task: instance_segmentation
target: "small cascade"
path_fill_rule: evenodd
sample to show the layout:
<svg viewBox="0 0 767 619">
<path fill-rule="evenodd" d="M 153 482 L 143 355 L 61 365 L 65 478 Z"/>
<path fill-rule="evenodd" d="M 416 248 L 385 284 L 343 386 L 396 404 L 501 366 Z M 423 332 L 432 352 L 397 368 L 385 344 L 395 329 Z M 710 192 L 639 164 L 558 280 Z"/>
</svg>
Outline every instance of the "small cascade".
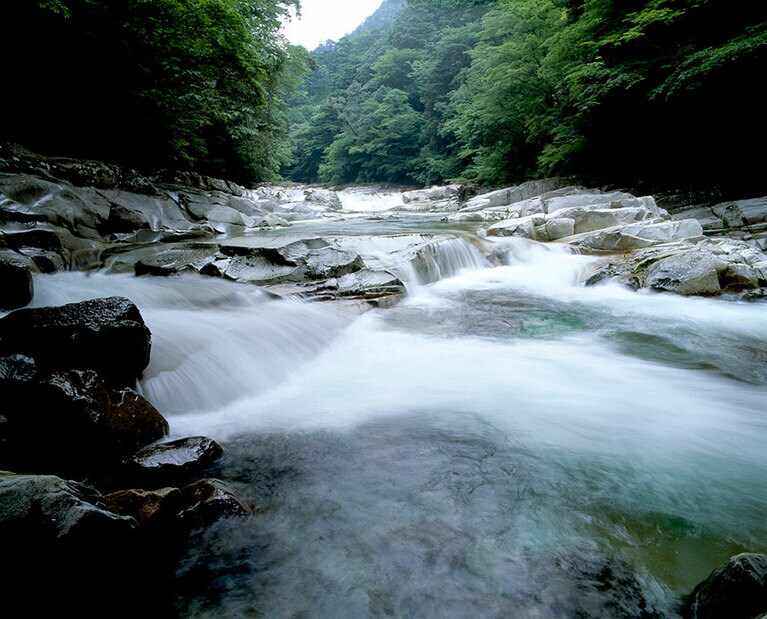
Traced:
<svg viewBox="0 0 767 619">
<path fill-rule="evenodd" d="M 443 238 L 428 244 L 425 248 L 418 252 L 411 262 L 411 266 L 416 276 L 415 284 L 420 285 L 427 285 L 457 275 L 462 271 L 466 271 L 482 269 L 488 266 L 487 260 L 483 257 L 479 250 L 460 238 Z"/>
<path fill-rule="evenodd" d="M 545 244 L 519 237 L 509 237 L 497 240 L 494 244 L 493 257 L 504 265 L 506 274 L 512 276 L 519 286 L 529 290 L 548 291 L 560 291 L 583 284 L 589 273 L 589 266 L 596 258 L 577 254 L 568 246 L 551 243 Z"/>
<path fill-rule="evenodd" d="M 165 415 L 218 410 L 243 397 L 251 397 L 272 388 L 311 361 L 355 316 L 345 314 L 328 306 L 273 299 L 257 288 L 205 277 L 185 276 L 170 278 L 137 277 L 121 274 L 85 273 L 60 273 L 36 278 L 34 306 L 53 306 L 100 297 L 123 296 L 135 302 L 152 334 L 151 362 L 144 372 L 138 390 Z"/>
<path fill-rule="evenodd" d="M 380 191 L 369 188 L 355 188 L 342 190 L 337 194 L 342 203 L 344 211 L 365 212 L 378 212 L 394 209 L 403 205 L 403 197 L 401 192 L 387 191 Z"/>
</svg>

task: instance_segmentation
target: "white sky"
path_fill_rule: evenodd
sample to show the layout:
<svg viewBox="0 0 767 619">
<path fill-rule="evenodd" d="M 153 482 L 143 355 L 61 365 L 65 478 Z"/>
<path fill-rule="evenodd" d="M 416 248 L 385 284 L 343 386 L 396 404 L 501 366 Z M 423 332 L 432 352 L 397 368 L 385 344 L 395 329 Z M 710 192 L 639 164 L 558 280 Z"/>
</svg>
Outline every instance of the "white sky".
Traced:
<svg viewBox="0 0 767 619">
<path fill-rule="evenodd" d="M 294 19 L 286 24 L 282 32 L 291 43 L 302 45 L 308 49 L 312 50 L 328 39 L 337 40 L 352 31 L 359 25 L 381 5 L 382 0 L 301 0 L 302 10 L 302 20 Z"/>
</svg>

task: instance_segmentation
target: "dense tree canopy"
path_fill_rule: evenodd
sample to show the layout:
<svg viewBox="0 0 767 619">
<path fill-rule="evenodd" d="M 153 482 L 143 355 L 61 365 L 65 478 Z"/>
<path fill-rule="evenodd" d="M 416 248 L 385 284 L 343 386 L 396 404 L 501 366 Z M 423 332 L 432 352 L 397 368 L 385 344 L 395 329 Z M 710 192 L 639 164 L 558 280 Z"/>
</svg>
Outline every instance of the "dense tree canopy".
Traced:
<svg viewBox="0 0 767 619">
<path fill-rule="evenodd" d="M 767 189 L 757 152 L 767 136 L 761 101 L 754 89 L 767 68 L 767 4 L 726 0 L 389 0 L 354 33 L 311 52 L 287 44 L 279 34 L 280 21 L 300 0 L 5 0 L 0 7 L 4 32 L 0 45 L 4 61 L 4 113 L 0 118 L 0 137 L 45 150 L 117 161 L 140 167 L 186 168 L 247 182 L 283 176 L 305 182 L 428 184 L 459 180 L 495 185 L 560 173 L 581 175 L 586 181 L 651 186 L 715 185 L 747 191 Z"/>
<path fill-rule="evenodd" d="M 653 186 L 714 185 L 745 190 L 767 189 L 754 150 L 765 140 L 765 119 L 752 85 L 767 69 L 767 9 L 763 3 L 733 3 L 726 0 L 409 0 L 390 21 L 320 48 L 311 55 L 316 68 L 296 102 L 293 124 L 295 164 L 286 170 L 291 177 L 304 181 L 433 183 L 456 179 L 493 185 L 558 173 L 576 173 L 591 181 Z M 382 127 L 389 127 L 390 136 L 381 136 Z"/>
<path fill-rule="evenodd" d="M 189 168 L 246 181 L 274 176 L 288 154 L 285 147 L 286 110 L 282 99 L 293 87 L 305 50 L 288 47 L 278 35 L 281 18 L 296 0 L 5 0 L 0 10 L 4 31 L 0 44 L 4 65 L 4 113 L 0 122 L 0 137 L 63 153 L 109 159 L 141 167 L 154 166 Z"/>
</svg>

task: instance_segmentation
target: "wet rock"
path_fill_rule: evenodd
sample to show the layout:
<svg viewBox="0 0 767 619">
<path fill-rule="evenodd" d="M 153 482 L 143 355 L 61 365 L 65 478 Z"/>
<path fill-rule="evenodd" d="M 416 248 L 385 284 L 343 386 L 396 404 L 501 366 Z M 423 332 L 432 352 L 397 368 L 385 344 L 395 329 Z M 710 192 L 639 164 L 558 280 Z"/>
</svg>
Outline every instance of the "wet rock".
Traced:
<svg viewBox="0 0 767 619">
<path fill-rule="evenodd" d="M 78 483 L 47 475 L 22 475 L 0 470 L 0 537 L 7 543 L 20 544 L 17 536 L 30 537 L 26 541 L 32 545 L 41 539 L 81 545 L 86 544 L 98 544 L 126 535 L 135 529 L 136 524 L 133 518 L 118 515 L 97 506 L 101 495 L 93 489 Z"/>
<path fill-rule="evenodd" d="M 692 619 L 716 619 L 724 617 L 731 619 L 753 619 L 767 613 L 767 555 L 745 553 L 736 556 L 712 572 L 708 578 L 697 586 L 685 604 L 682 616 Z"/>
<path fill-rule="evenodd" d="M 156 487 L 168 485 L 175 485 L 189 481 L 209 467 L 222 455 L 223 451 L 219 444 L 207 437 L 190 437 L 165 443 L 152 445 L 138 451 L 125 462 L 125 470 L 130 479 L 145 487 Z"/>
<path fill-rule="evenodd" d="M 109 218 L 109 203 L 93 189 L 83 188 L 76 188 L 66 184 L 55 183 L 28 176 L 0 176 L 0 193 L 3 213 L 6 220 L 17 221 L 35 221 L 46 222 L 66 228 L 84 238 L 93 238 L 99 236 L 96 230 Z"/>
<path fill-rule="evenodd" d="M 324 279 L 341 276 L 358 271 L 364 268 L 365 264 L 361 257 L 355 252 L 332 247 L 328 247 L 310 251 L 306 259 L 307 275 L 310 279 Z"/>
<path fill-rule="evenodd" d="M 20 353 L 34 358 L 40 367 L 53 369 L 68 368 L 93 369 L 117 385 L 134 385 L 137 378 L 150 361 L 151 336 L 137 307 L 130 300 L 120 297 L 112 297 L 53 307 L 18 310 L 0 319 L 0 354 Z"/>
<path fill-rule="evenodd" d="M 334 282 L 328 282 L 328 286 L 336 286 L 340 296 L 356 298 L 373 299 L 390 295 L 401 295 L 405 293 L 405 286 L 399 277 L 388 272 L 364 269 L 357 272 L 345 275 Z"/>
<path fill-rule="evenodd" d="M 150 593 L 155 582 L 167 582 L 167 577 L 155 570 L 157 550 L 144 547 L 140 542 L 137 525 L 133 518 L 113 513 L 101 506 L 99 493 L 86 486 L 57 477 L 0 473 L 0 546 L 3 554 L 0 569 L 4 607 L 20 609 L 32 616 L 97 616 L 134 617 L 145 611 L 148 603 L 157 609 L 159 597 Z"/>
<path fill-rule="evenodd" d="M 144 275 L 165 276 L 187 271 L 194 272 L 201 272 L 207 265 L 215 260 L 217 249 L 216 245 L 190 245 L 163 249 L 152 255 L 142 258 L 136 262 L 134 268 L 136 275 Z"/>
<path fill-rule="evenodd" d="M 165 525 L 176 516 L 181 506 L 181 493 L 179 489 L 170 487 L 153 490 L 147 490 L 133 489 L 123 490 L 103 496 L 100 503 L 103 507 L 116 514 L 133 518 L 140 527 L 157 527 Z"/>
<path fill-rule="evenodd" d="M 167 435 L 168 423 L 156 409 L 132 389 L 116 389 L 103 382 L 95 372 L 74 370 L 40 374 L 31 359 L 16 355 L 0 360 L 0 413 L 6 421 L 2 424 L 2 443 L 0 451 L 0 466 L 13 469 L 69 475 L 87 475 L 116 464 L 137 450 Z"/>
<path fill-rule="evenodd" d="M 32 273 L 33 265 L 32 260 L 13 251 L 0 249 L 0 310 L 7 310 L 20 308 L 29 304 L 33 297 L 34 290 Z"/>
<path fill-rule="evenodd" d="M 251 514 L 252 510 L 245 506 L 237 497 L 222 481 L 214 479 L 204 479 L 182 488 L 181 489 L 181 508 L 178 514 L 179 519 L 186 527 L 195 528 L 208 526 L 222 518 L 245 517 Z"/>
</svg>

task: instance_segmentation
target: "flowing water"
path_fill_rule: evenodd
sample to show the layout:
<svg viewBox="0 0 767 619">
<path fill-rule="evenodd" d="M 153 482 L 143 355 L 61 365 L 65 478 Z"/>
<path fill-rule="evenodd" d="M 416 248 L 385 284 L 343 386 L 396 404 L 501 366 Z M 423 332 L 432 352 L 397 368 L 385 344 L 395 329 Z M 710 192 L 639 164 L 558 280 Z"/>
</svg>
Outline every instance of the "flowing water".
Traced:
<svg viewBox="0 0 767 619">
<path fill-rule="evenodd" d="M 445 248 L 434 253 L 435 272 L 422 282 L 411 279 L 408 298 L 397 307 L 360 314 L 345 306 L 273 299 L 254 288 L 201 277 L 162 279 L 71 273 L 37 278 L 37 306 L 119 293 L 137 302 L 153 334 L 153 355 L 140 389 L 169 418 L 174 435 L 204 434 L 220 440 L 227 451 L 219 474 L 262 511 L 250 522 L 223 522 L 200 536 L 179 570 L 179 603 L 186 617 L 559 617 L 674 616 L 679 598 L 733 553 L 767 551 L 767 304 L 635 293 L 611 285 L 585 288 L 581 283 L 591 258 L 525 241 L 511 241 L 496 248 L 506 265 L 482 268 L 474 249 Z M 395 220 L 404 228 L 440 228 L 433 219 L 403 215 Z M 392 220 L 366 220 L 357 233 L 391 232 Z"/>
</svg>

